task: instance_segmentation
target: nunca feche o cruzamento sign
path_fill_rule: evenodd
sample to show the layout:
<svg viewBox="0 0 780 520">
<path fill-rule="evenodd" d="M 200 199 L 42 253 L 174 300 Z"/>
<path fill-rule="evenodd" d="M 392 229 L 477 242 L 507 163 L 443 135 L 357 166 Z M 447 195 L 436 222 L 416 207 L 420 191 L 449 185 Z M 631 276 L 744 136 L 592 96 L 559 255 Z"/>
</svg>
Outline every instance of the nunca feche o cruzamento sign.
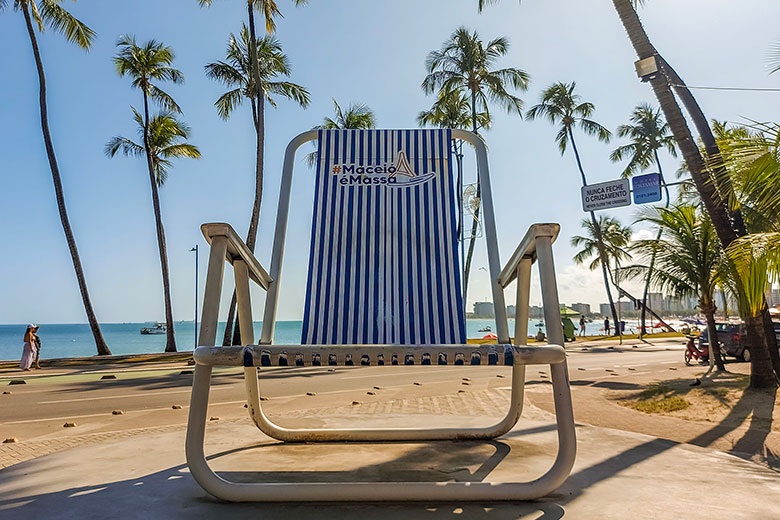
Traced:
<svg viewBox="0 0 780 520">
<path fill-rule="evenodd" d="M 610 181 L 581 187 L 582 207 L 585 212 L 625 206 L 631 205 L 629 182 L 628 178 Z"/>
</svg>

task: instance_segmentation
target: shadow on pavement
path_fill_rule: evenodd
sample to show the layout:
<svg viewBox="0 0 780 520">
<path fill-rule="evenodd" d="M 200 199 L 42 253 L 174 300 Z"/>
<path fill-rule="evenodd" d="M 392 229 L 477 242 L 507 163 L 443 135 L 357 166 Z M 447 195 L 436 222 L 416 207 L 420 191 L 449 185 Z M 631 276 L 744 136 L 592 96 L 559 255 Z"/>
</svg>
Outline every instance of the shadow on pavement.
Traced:
<svg viewBox="0 0 780 520">
<path fill-rule="evenodd" d="M 277 519 L 322 520 L 333 518 L 341 520 L 390 519 L 474 519 L 511 520 L 529 518 L 544 520 L 558 520 L 565 516 L 564 508 L 555 502 L 457 503 L 386 503 L 367 504 L 321 503 L 299 504 L 249 503 L 225 503 L 206 494 L 191 478 L 185 465 L 179 465 L 155 473 L 99 485 L 76 487 L 57 492 L 45 493 L 36 492 L 36 487 L 15 490 L 15 498 L 0 498 L 0 516 L 4 513 L 13 518 L 81 519 L 128 518 L 161 519 L 185 517 L 191 519 L 207 518 L 256 519 L 273 520 Z M 457 472 L 456 480 L 476 481 L 485 477 L 508 452 L 508 447 L 502 443 L 481 443 L 494 446 L 495 450 L 475 473 Z M 1 475 L 9 482 L 22 477 L 28 481 L 35 472 L 53 471 L 50 466 L 37 468 L 34 462 L 5 469 Z M 421 456 L 427 453 L 424 447 L 391 464 L 415 461 L 419 464 Z M 264 477 L 292 477 L 296 480 L 308 472 L 285 472 L 281 473 L 263 473 Z M 232 450 L 209 458 L 219 457 L 237 451 Z M 234 477 L 229 473 L 218 472 L 222 477 Z M 370 471 L 382 472 L 385 468 L 377 467 Z M 317 472 L 318 479 L 330 474 Z"/>
</svg>

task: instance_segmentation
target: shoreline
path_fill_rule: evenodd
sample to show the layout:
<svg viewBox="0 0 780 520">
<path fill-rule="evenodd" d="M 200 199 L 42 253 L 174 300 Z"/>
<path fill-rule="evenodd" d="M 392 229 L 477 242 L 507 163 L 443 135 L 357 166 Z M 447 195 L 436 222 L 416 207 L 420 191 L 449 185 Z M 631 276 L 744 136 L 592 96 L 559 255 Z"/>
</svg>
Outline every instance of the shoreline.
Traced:
<svg viewBox="0 0 780 520">
<path fill-rule="evenodd" d="M 104 356 L 97 355 L 56 358 L 40 358 L 41 370 L 51 367 L 69 367 L 85 365 L 116 364 L 149 364 L 188 361 L 192 359 L 192 350 L 184 350 L 176 352 L 170 352 L 127 354 Z M 617 346 L 621 341 L 619 336 L 578 336 L 575 341 L 566 343 L 564 347 L 588 346 L 587 343 L 603 344 L 607 342 L 614 342 Z M 0 377 L 9 371 L 20 374 L 32 375 L 40 372 L 36 368 L 27 373 L 22 371 L 18 368 L 19 360 L 0 360 Z M 650 339 L 682 338 L 683 334 L 667 332 L 648 335 Z M 495 343 L 495 338 L 467 338 L 467 344 L 480 345 Z M 637 334 L 622 335 L 622 341 L 631 341 L 643 343 L 648 342 L 639 339 Z M 534 338 L 528 337 L 528 344 L 544 344 L 547 342 L 539 342 Z"/>
</svg>

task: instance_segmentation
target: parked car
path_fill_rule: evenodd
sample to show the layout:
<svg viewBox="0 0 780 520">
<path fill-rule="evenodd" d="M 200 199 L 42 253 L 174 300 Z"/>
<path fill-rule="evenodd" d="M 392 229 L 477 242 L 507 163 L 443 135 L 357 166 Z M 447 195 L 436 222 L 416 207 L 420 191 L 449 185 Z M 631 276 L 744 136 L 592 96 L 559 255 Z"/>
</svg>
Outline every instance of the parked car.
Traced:
<svg viewBox="0 0 780 520">
<path fill-rule="evenodd" d="M 777 340 L 778 346 L 780 349 L 780 321 L 773 321 L 773 326 L 775 335 Z"/>
<path fill-rule="evenodd" d="M 750 346 L 746 330 L 744 323 L 722 322 L 716 322 L 715 326 L 718 337 L 718 341 L 721 345 L 721 351 L 724 355 L 735 357 L 740 360 L 746 361 L 750 361 Z M 706 345 L 709 346 L 708 331 L 706 328 L 699 337 L 699 349 Z M 778 330 L 776 325 L 775 331 L 777 334 Z"/>
</svg>

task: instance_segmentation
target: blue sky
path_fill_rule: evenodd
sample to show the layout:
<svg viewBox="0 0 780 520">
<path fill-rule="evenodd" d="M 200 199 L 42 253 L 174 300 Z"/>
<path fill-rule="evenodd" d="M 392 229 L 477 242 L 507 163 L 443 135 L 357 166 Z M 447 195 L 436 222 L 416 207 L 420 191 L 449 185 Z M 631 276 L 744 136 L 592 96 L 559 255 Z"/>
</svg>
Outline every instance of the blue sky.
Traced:
<svg viewBox="0 0 780 520">
<path fill-rule="evenodd" d="M 224 88 L 204 76 L 203 65 L 222 58 L 229 33 L 238 31 L 246 13 L 241 0 L 216 0 L 210 9 L 199 8 L 195 0 L 77 1 L 62 4 L 99 34 L 89 54 L 48 30 L 40 39 L 48 81 L 50 121 L 71 219 L 98 319 L 105 322 L 158 320 L 163 317 L 161 279 L 148 182 L 143 161 L 121 157 L 109 159 L 102 153 L 106 141 L 115 135 L 135 136 L 129 107 L 140 106 L 140 93 L 116 75 L 111 61 L 119 35 L 134 34 L 140 42 L 155 38 L 175 48 L 175 66 L 186 75 L 184 85 L 164 87 L 179 103 L 204 158 L 176 162 L 160 195 L 168 242 L 175 319 L 193 319 L 194 245 L 201 245 L 200 274 L 205 273 L 207 248 L 198 227 L 206 221 L 228 221 L 244 235 L 252 202 L 254 145 L 248 110 L 237 110 L 228 123 L 218 118 L 213 104 Z M 636 103 L 654 100 L 648 86 L 638 82 L 633 69 L 635 56 L 609 0 L 505 1 L 478 15 L 475 0 L 315 1 L 296 9 L 290 0 L 277 0 L 286 18 L 278 20 L 278 36 L 293 66 L 292 80 L 308 88 L 313 101 L 306 111 L 284 100 L 267 112 L 265 196 L 257 256 L 267 266 L 282 157 L 287 141 L 332 113 L 332 100 L 367 103 L 376 113 L 380 128 L 414 128 L 416 114 L 434 101 L 421 91 L 425 57 L 461 25 L 477 30 L 484 40 L 507 35 L 512 49 L 500 66 L 517 66 L 532 75 L 529 90 L 520 94 L 528 108 L 538 101 L 540 91 L 555 81 L 576 81 L 580 95 L 596 104 L 595 118 L 612 130 L 626 121 Z M 0 87 L 0 215 L 5 233 L 0 261 L 0 323 L 86 321 L 57 212 L 39 124 L 36 73 L 21 14 L 8 8 L 0 13 L 0 44 L 5 49 Z M 573 264 L 569 238 L 580 231 L 579 179 L 572 155 L 561 157 L 553 141 L 555 130 L 549 124 L 505 115 L 496 107 L 493 129 L 484 135 L 489 146 L 502 259 L 507 259 L 531 222 L 560 222 L 563 230 L 555 251 L 561 301 L 597 304 L 606 300 L 599 276 Z M 651 0 L 639 13 L 656 47 L 691 86 L 780 88 L 780 75 L 769 76 L 766 60 L 771 44 L 779 39 L 777 0 Z M 293 215 L 278 318 L 295 320 L 301 315 L 306 249 L 311 204 L 305 200 L 312 176 L 299 161 Z M 780 93 L 698 90 L 694 92 L 708 118 L 739 122 L 748 119 L 780 121 Z M 619 141 L 607 145 L 576 135 L 590 183 L 618 178 L 621 166 L 610 163 L 607 156 Z M 469 301 L 489 298 L 487 275 L 475 269 Z M 607 212 L 627 224 L 634 220 L 636 206 Z M 678 161 L 663 157 L 666 172 L 676 170 Z M 487 265 L 481 251 L 474 266 Z"/>
</svg>

